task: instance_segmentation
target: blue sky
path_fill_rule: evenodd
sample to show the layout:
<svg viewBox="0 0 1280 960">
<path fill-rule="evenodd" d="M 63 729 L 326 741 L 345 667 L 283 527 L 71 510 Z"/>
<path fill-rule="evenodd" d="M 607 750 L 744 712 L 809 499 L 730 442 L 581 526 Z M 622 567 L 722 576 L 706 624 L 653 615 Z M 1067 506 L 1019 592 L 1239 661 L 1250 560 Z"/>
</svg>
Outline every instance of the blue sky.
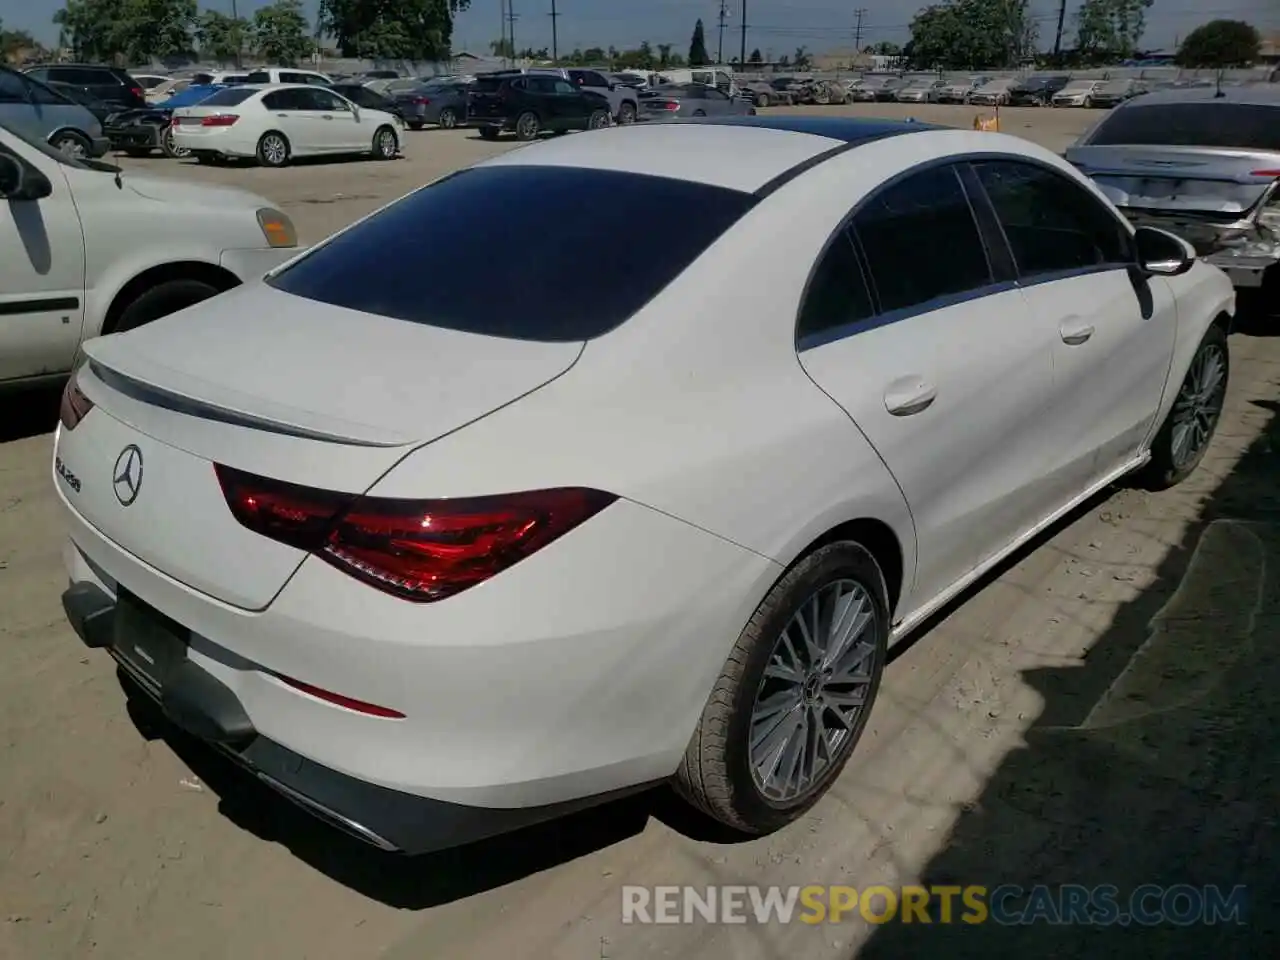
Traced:
<svg viewBox="0 0 1280 960">
<path fill-rule="evenodd" d="M 646 39 L 654 44 L 668 43 L 685 52 L 695 20 L 702 16 L 707 30 L 708 49 L 716 53 L 718 0 L 646 0 L 634 3 L 623 0 L 556 0 L 559 14 L 559 45 L 562 50 L 593 46 L 633 46 Z M 787 55 L 802 44 L 813 52 L 850 47 L 854 34 L 853 5 L 837 0 L 748 0 L 748 47 Z M 1148 13 L 1147 46 L 1171 46 L 1177 38 L 1206 20 L 1224 17 L 1246 19 L 1265 29 L 1280 30 L 1280 3 L 1275 0 L 1158 0 Z M 883 40 L 904 42 L 914 6 L 897 0 L 863 0 L 863 44 Z M 458 17 L 454 48 L 483 53 L 500 32 L 500 0 L 473 0 L 472 9 Z M 57 35 L 50 19 L 63 0 L 0 0 L 0 18 L 6 27 L 26 29 L 45 42 L 53 42 Z M 550 0 L 515 0 L 517 46 L 549 46 L 551 38 Z M 1056 22 L 1056 0 L 1031 0 L 1039 24 L 1043 47 L 1051 46 Z M 725 59 L 739 49 L 740 0 L 728 0 L 731 14 L 725 36 Z M 249 14 L 269 0 L 237 0 L 241 15 Z M 230 0 L 202 1 L 201 6 L 230 11 Z M 1070 36 L 1071 14 L 1079 0 L 1068 0 L 1067 32 Z M 313 15 L 318 0 L 305 0 L 309 15 Z"/>
</svg>

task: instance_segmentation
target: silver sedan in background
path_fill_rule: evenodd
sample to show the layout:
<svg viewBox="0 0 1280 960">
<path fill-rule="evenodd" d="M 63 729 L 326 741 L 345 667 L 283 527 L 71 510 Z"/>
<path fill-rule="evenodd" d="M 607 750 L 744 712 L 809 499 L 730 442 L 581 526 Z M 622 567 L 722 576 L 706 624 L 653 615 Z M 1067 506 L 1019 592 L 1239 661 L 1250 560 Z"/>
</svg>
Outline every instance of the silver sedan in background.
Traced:
<svg viewBox="0 0 1280 960">
<path fill-rule="evenodd" d="M 637 119 L 647 121 L 677 119 L 706 116 L 745 115 L 755 115 L 756 109 L 750 101 L 742 97 L 730 97 L 713 86 L 695 83 L 662 86 L 640 94 L 640 111 Z"/>
</svg>

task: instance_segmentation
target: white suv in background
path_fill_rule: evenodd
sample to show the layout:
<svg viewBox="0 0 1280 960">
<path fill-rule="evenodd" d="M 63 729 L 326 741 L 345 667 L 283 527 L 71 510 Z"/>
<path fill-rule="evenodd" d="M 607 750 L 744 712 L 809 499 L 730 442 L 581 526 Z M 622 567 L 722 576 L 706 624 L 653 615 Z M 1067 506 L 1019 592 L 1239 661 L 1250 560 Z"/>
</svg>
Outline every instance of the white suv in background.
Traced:
<svg viewBox="0 0 1280 960">
<path fill-rule="evenodd" d="M 63 376 L 71 370 L 82 342 L 99 335 L 130 329 L 260 277 L 299 252 L 296 231 L 288 217 L 258 196 L 228 187 L 190 184 L 173 178 L 139 176 L 100 161 L 68 158 L 43 142 L 29 140 L 0 125 L 0 390 Z"/>
<path fill-rule="evenodd" d="M 324 86 L 331 86 L 333 82 L 329 76 L 320 72 L 303 70 L 278 68 L 264 68 L 257 70 L 249 71 L 245 83 L 256 85 L 295 84 L 306 84 Z"/>
</svg>

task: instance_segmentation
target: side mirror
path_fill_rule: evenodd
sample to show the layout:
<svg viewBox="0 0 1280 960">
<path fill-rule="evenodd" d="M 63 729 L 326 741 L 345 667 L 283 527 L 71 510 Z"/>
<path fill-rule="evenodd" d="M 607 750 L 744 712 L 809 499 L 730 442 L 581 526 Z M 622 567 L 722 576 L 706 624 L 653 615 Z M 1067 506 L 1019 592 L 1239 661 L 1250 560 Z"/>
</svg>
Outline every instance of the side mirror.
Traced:
<svg viewBox="0 0 1280 960">
<path fill-rule="evenodd" d="M 43 174 L 33 168 L 27 166 L 11 155 L 0 153 L 0 199 L 12 201 L 32 201 L 42 199 L 52 194 L 52 184 Z"/>
<path fill-rule="evenodd" d="M 1164 276 L 1179 276 L 1191 270 L 1198 258 L 1195 249 L 1189 242 L 1167 231 L 1142 225 L 1135 230 L 1135 240 L 1139 268 L 1147 275 Z"/>
</svg>

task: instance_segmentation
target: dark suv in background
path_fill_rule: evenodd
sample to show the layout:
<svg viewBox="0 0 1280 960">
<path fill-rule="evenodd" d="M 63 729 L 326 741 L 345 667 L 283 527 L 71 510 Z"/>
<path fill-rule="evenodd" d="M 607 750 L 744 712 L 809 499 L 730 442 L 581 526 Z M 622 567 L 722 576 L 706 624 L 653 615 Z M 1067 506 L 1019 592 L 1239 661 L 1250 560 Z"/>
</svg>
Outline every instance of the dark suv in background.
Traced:
<svg viewBox="0 0 1280 960">
<path fill-rule="evenodd" d="M 612 124 L 610 101 L 601 95 L 575 85 L 567 79 L 552 75 L 525 73 L 495 73 L 478 76 L 470 88 L 467 111 L 468 123 L 478 128 L 483 139 L 496 139 L 504 131 L 513 131 L 520 140 L 533 140 L 543 131 L 559 132 L 602 128 Z"/>
<path fill-rule="evenodd" d="M 1066 87 L 1070 80 L 1068 75 L 1032 75 L 1011 86 L 1008 91 L 1009 104 L 1016 106 L 1046 106 L 1050 104 L 1054 95 Z"/>
<path fill-rule="evenodd" d="M 125 71 L 115 67 L 81 64 L 51 64 L 26 68 L 23 72 L 37 80 L 66 87 L 73 87 L 83 91 L 99 101 L 125 109 L 145 108 L 147 104 L 143 87 Z"/>
</svg>

